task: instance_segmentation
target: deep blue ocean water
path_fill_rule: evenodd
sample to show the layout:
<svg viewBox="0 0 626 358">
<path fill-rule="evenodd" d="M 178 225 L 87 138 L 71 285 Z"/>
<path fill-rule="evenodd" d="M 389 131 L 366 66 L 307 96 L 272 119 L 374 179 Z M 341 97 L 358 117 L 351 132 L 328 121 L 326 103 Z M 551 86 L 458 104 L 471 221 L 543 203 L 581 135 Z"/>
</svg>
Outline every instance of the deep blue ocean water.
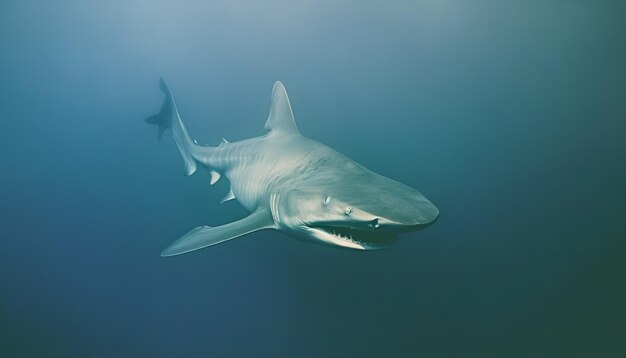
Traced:
<svg viewBox="0 0 626 358">
<path fill-rule="evenodd" d="M 626 357 L 624 338 L 626 253 L 626 81 L 625 7 L 617 1 L 266 1 L 2 1 L 0 5 L 0 95 L 2 129 L 0 187 L 0 357 L 348 357 Z M 301 131 L 375 171 L 419 189 L 441 209 L 440 220 L 426 230 L 404 235 L 394 248 L 376 252 L 357 252 L 301 242 L 274 231 L 261 232 L 187 255 L 163 259 L 158 254 L 169 243 L 195 226 L 224 224 L 247 214 L 236 202 L 218 204 L 229 188 L 225 180 L 210 188 L 208 171 L 184 177 L 182 161 L 169 134 L 158 144 L 155 129 L 142 121 L 160 107 L 159 75 L 168 80 L 190 133 L 201 142 L 216 145 L 223 137 L 235 141 L 263 134 L 272 85 L 277 79 L 285 83 Z"/>
</svg>

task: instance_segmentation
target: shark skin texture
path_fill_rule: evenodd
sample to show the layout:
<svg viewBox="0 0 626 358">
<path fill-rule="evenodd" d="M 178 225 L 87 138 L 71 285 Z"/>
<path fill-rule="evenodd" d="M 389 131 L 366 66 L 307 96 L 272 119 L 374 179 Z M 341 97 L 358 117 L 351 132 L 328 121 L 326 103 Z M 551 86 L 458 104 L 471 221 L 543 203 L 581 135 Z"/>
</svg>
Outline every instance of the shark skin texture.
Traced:
<svg viewBox="0 0 626 358">
<path fill-rule="evenodd" d="M 185 164 L 185 175 L 192 175 L 200 164 L 211 172 L 211 185 L 224 176 L 230 181 L 231 189 L 222 202 L 235 199 L 252 214 L 244 218 L 218 227 L 201 226 L 190 231 L 163 250 L 160 256 L 174 256 L 207 247 L 263 229 L 278 230 L 294 238 L 357 250 L 375 250 L 391 246 L 400 233 L 418 230 L 431 224 L 439 217 L 439 210 L 417 190 L 371 171 L 332 149 L 300 134 L 294 118 L 287 92 L 281 82 L 276 82 L 273 88 L 270 112 L 265 125 L 266 135 L 231 143 L 225 140 L 217 147 L 200 146 L 189 135 L 181 120 L 174 97 L 162 78 L 159 84 L 165 96 L 160 112 L 147 118 L 147 122 L 158 126 L 158 139 L 169 128 Z"/>
</svg>

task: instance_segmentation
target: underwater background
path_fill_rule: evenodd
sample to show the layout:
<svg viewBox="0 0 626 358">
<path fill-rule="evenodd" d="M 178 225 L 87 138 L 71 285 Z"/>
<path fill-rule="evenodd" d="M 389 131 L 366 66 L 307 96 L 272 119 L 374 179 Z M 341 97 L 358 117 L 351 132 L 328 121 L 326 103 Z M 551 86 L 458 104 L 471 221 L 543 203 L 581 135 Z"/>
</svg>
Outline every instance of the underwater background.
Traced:
<svg viewBox="0 0 626 358">
<path fill-rule="evenodd" d="M 0 6 L 0 92 L 2 135 L 0 142 L 0 357 L 260 357 L 265 356 L 332 357 L 625 357 L 626 243 L 626 6 L 620 1 L 225 1 L 1 1 Z M 168 80 L 190 134 L 201 143 L 217 145 L 223 136 L 231 142 L 263 134 L 274 81 L 285 83 L 301 133 L 343 153 L 368 168 L 420 190 L 442 211 L 439 220 L 427 229 L 402 236 L 394 247 L 382 251 L 358 252 L 301 242 L 274 231 L 263 231 L 183 256 L 163 258 L 158 255 L 168 244 L 196 226 L 222 224 L 247 215 L 237 202 L 218 203 L 229 190 L 225 179 L 210 188 L 208 172 L 201 169 L 192 177 L 183 176 L 183 163 L 169 134 L 158 144 L 156 130 L 143 120 L 160 109 L 159 75 Z"/>
</svg>

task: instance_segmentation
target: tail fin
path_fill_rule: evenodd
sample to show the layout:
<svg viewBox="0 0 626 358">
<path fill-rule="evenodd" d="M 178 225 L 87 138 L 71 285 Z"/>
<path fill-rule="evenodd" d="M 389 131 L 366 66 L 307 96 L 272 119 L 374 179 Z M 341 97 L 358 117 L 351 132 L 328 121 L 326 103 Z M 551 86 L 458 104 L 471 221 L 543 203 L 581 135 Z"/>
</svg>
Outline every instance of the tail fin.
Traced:
<svg viewBox="0 0 626 358">
<path fill-rule="evenodd" d="M 165 94 L 165 98 L 159 113 L 146 118 L 147 123 L 158 125 L 158 140 L 160 140 L 165 129 L 171 128 L 173 137 L 185 163 L 185 175 L 192 175 L 196 169 L 196 163 L 192 151 L 195 145 L 188 134 L 181 120 L 173 97 L 169 88 L 162 77 L 160 80 L 160 88 Z"/>
<path fill-rule="evenodd" d="M 163 133 L 167 128 L 171 128 L 172 124 L 172 106 L 173 100 L 169 88 L 162 77 L 160 80 L 160 87 L 162 91 L 167 95 L 162 105 L 161 109 L 159 113 L 148 117 L 145 121 L 148 123 L 158 125 L 158 135 L 157 139 L 160 141 Z"/>
</svg>

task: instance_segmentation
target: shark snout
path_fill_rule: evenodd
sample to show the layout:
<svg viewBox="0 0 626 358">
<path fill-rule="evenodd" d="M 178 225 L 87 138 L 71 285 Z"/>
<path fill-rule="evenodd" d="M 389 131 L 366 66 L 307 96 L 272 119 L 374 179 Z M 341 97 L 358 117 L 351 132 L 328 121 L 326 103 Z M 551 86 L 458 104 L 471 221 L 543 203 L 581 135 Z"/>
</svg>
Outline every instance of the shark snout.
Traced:
<svg viewBox="0 0 626 358">
<path fill-rule="evenodd" d="M 419 207 L 418 213 L 416 216 L 416 224 L 421 226 L 424 225 L 428 225 L 434 223 L 438 219 L 439 215 L 439 211 L 437 207 L 428 200 L 424 199 L 424 201 L 419 203 L 418 207 Z"/>
<path fill-rule="evenodd" d="M 426 199 L 424 199 L 414 202 L 410 205 L 399 206 L 394 208 L 387 213 L 382 213 L 377 219 L 377 224 L 382 228 L 409 229 L 414 229 L 418 227 L 430 224 L 436 221 L 439 216 L 439 211 L 436 206 Z"/>
<path fill-rule="evenodd" d="M 368 230 L 413 230 L 418 227 L 430 224 L 436 221 L 439 215 L 439 210 L 431 203 L 425 199 L 409 205 L 404 205 L 375 212 L 353 209 L 351 214 L 346 216 L 345 221 L 350 222 L 349 226 L 356 228 Z M 341 225 L 342 223 L 336 221 L 335 225 Z"/>
</svg>

